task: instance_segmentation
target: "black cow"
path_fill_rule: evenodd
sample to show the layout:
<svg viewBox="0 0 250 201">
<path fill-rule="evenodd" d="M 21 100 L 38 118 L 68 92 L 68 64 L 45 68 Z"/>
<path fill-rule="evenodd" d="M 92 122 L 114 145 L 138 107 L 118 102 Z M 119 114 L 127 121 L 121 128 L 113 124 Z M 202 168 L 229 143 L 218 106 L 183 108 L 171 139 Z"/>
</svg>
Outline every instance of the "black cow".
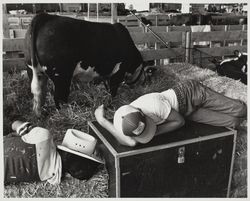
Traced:
<svg viewBox="0 0 250 201">
<path fill-rule="evenodd" d="M 235 50 L 234 53 L 236 57 L 237 58 L 225 60 L 216 65 L 216 68 L 219 75 L 226 76 L 236 80 L 240 80 L 242 83 L 247 84 L 247 54 L 239 52 L 238 50 Z"/>
<path fill-rule="evenodd" d="M 125 76 L 130 75 L 137 74 L 138 69 L 141 69 L 143 60 L 141 55 L 135 46 L 127 29 L 120 23 L 113 24 L 92 22 L 54 15 L 50 15 L 45 13 L 40 13 L 33 18 L 25 38 L 26 49 L 25 54 L 26 62 L 32 71 L 28 70 L 29 75 L 32 75 L 31 90 L 34 96 L 33 101 L 33 109 L 38 117 L 41 113 L 41 108 L 45 101 L 47 84 L 47 78 L 51 79 L 55 86 L 55 90 L 54 97 L 55 103 L 58 108 L 61 102 L 67 102 L 69 94 L 72 77 L 80 71 L 87 79 L 99 76 L 107 80 L 107 86 L 112 96 L 115 96 L 120 83 L 124 81 Z"/>
</svg>

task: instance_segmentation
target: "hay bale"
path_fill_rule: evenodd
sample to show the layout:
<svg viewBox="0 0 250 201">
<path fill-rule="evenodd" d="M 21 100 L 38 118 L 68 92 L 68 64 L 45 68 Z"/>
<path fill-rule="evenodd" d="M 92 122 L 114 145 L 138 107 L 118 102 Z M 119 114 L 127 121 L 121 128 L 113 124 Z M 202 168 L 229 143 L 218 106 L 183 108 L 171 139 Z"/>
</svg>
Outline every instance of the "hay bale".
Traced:
<svg viewBox="0 0 250 201">
<path fill-rule="evenodd" d="M 247 86 L 238 80 L 236 80 L 229 78 L 225 76 L 220 76 L 215 72 L 211 70 L 207 69 L 203 69 L 193 65 L 184 63 L 177 63 L 173 64 L 170 64 L 165 67 L 167 68 L 171 68 L 174 74 L 178 75 L 177 76 L 180 80 L 193 79 L 201 81 L 203 84 L 220 93 L 232 98 L 239 99 L 247 103 Z"/>
</svg>

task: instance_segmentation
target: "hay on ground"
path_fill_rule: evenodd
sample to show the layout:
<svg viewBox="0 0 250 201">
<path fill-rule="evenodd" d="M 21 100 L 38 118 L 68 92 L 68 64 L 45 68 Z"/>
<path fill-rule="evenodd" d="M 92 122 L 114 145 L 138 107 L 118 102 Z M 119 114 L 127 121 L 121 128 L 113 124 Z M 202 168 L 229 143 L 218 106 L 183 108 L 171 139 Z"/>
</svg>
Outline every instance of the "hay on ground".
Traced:
<svg viewBox="0 0 250 201">
<path fill-rule="evenodd" d="M 107 92 L 102 84 L 97 85 L 89 84 L 84 84 L 80 81 L 74 81 L 71 87 L 71 91 L 68 104 L 63 105 L 59 111 L 55 109 L 53 98 L 52 94 L 48 94 L 46 104 L 44 108 L 42 119 L 36 119 L 32 111 L 32 106 L 29 82 L 27 78 L 15 72 L 11 75 L 7 74 L 3 76 L 3 133 L 7 134 L 11 132 L 11 123 L 17 119 L 29 121 L 36 125 L 44 127 L 50 130 L 56 143 L 61 142 L 67 129 L 73 128 L 87 132 L 87 121 L 94 121 L 94 111 L 99 105 L 104 104 L 107 108 L 106 116 L 111 119 L 115 110 L 123 104 L 127 104 L 141 95 L 152 92 L 161 91 L 168 89 L 175 83 L 184 79 L 195 79 L 217 91 L 233 98 L 238 98 L 246 102 L 247 100 L 247 87 L 240 82 L 224 77 L 217 76 L 217 73 L 210 70 L 204 69 L 185 63 L 176 63 L 160 67 L 153 76 L 151 80 L 144 85 L 137 84 L 130 88 L 125 85 L 119 88 L 117 96 L 113 99 Z M 40 182 L 13 184 L 5 186 L 4 193 L 5 197 L 108 197 L 108 175 L 104 165 L 92 178 L 87 181 L 80 181 L 69 176 L 65 177 L 59 186 L 53 186 L 45 182 Z M 247 148 L 246 141 L 246 134 L 247 130 L 245 125 L 238 136 L 236 151 L 236 163 L 234 171 L 234 176 L 232 188 L 231 197 L 246 197 L 247 193 L 246 183 L 241 181 L 245 180 L 246 174 L 246 167 L 243 167 L 247 157 L 242 157 L 246 152 Z M 51 82 L 49 84 L 49 91 L 53 92 L 53 86 Z"/>
</svg>

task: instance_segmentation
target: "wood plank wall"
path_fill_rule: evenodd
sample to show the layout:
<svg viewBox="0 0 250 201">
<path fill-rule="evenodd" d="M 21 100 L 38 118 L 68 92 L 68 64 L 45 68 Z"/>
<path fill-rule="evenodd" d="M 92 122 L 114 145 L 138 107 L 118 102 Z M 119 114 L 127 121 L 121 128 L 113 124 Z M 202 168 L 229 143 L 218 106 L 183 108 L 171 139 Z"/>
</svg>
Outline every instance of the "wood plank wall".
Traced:
<svg viewBox="0 0 250 201">
<path fill-rule="evenodd" d="M 167 48 L 163 45 L 147 30 L 142 27 L 128 27 L 128 29 L 134 42 L 139 48 L 145 61 L 154 60 L 174 59 L 178 58 L 183 62 L 197 63 L 196 60 L 200 60 L 211 57 L 219 57 L 232 56 L 234 50 L 237 49 L 246 52 L 247 50 L 247 25 L 228 25 L 225 30 L 225 25 L 217 25 L 211 27 L 211 32 L 190 32 L 191 28 L 187 26 L 177 26 L 173 27 L 159 26 L 150 28 L 161 37 L 169 46 Z M 26 30 L 24 29 L 20 32 L 16 28 L 14 36 L 20 36 L 16 38 L 3 38 L 3 69 L 6 71 L 11 68 L 24 69 L 24 60 L 21 56 L 24 48 L 24 35 Z M 210 46 L 196 46 L 193 44 L 202 41 L 210 41 Z M 228 44 L 224 41 L 237 41 L 233 46 Z M 17 53 L 15 58 L 13 58 L 13 52 Z M 216 44 L 220 43 L 220 45 L 213 45 L 213 41 Z M 12 57 L 7 56 L 12 54 Z"/>
</svg>

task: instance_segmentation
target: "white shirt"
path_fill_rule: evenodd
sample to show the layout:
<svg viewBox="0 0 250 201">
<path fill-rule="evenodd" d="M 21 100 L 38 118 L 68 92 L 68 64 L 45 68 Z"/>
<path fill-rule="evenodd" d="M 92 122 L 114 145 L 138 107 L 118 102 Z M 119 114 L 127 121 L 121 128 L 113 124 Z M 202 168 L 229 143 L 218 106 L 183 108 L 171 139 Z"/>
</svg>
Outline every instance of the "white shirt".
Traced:
<svg viewBox="0 0 250 201">
<path fill-rule="evenodd" d="M 34 127 L 30 132 L 22 136 L 22 140 L 27 143 L 31 144 L 35 144 L 36 148 L 36 152 L 37 164 L 39 176 L 41 181 L 43 181 L 47 180 L 49 183 L 54 184 L 58 184 L 61 182 L 62 166 L 61 158 L 59 154 L 56 149 L 56 147 L 53 141 L 53 137 L 50 132 L 46 129 L 39 127 Z"/>
<path fill-rule="evenodd" d="M 177 97 L 173 89 L 169 89 L 165 91 L 160 93 L 152 93 L 146 94 L 138 98 L 129 105 L 131 105 L 142 110 L 143 113 L 153 119 L 154 122 L 158 125 L 164 122 L 168 117 L 172 108 L 176 110 L 178 113 L 179 109 Z"/>
</svg>

